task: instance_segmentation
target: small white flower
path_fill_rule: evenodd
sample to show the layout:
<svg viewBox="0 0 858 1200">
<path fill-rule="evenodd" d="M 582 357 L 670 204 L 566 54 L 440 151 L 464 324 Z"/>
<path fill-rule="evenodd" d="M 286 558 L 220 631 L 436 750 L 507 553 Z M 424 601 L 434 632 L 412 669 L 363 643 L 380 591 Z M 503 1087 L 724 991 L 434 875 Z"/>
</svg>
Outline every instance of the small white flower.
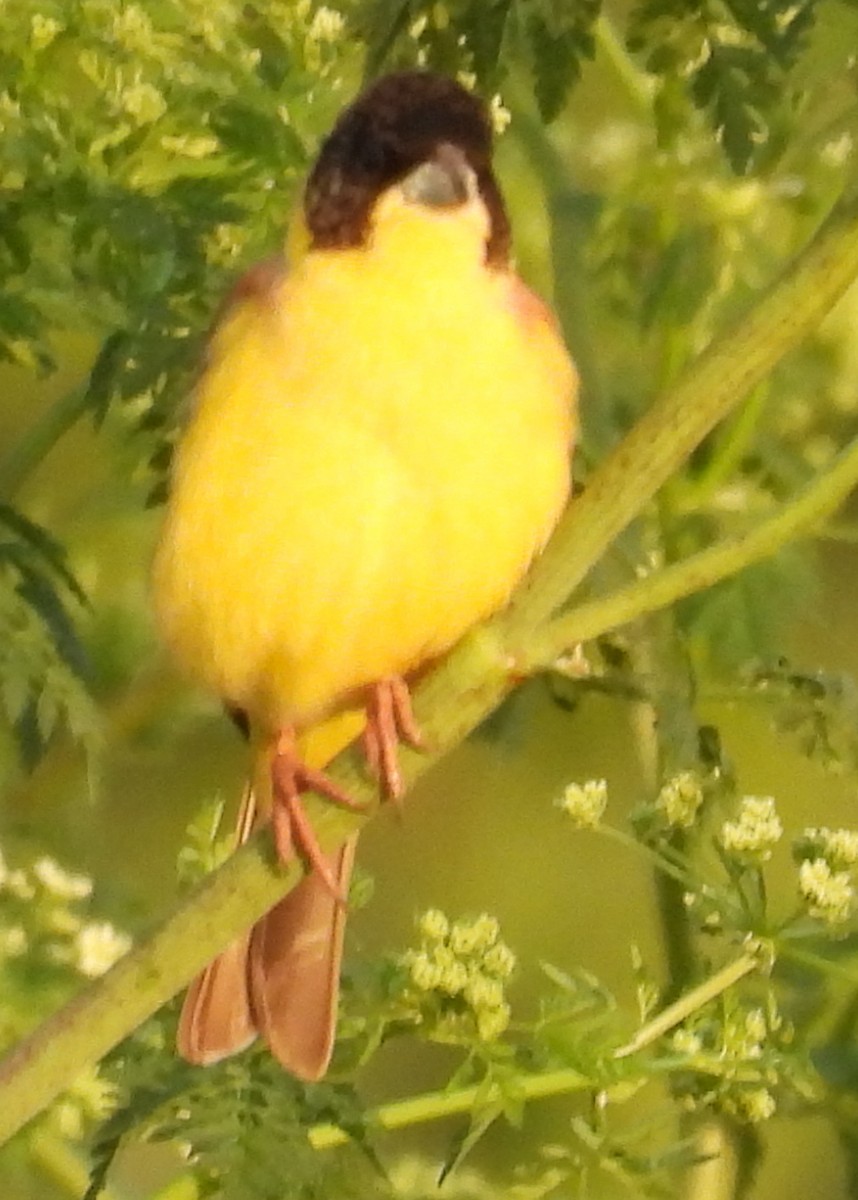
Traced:
<svg viewBox="0 0 858 1200">
<path fill-rule="evenodd" d="M 244 230 L 238 225 L 231 223 L 219 223 L 214 228 L 205 245 L 205 250 L 207 261 L 217 265 L 227 265 L 233 262 L 239 257 L 246 238 Z"/>
<path fill-rule="evenodd" d="M 578 828 L 597 828 L 604 814 L 607 803 L 607 782 L 603 779 L 593 779 L 582 784 L 572 783 L 566 787 L 562 796 L 556 803 Z"/>
<path fill-rule="evenodd" d="M 453 960 L 439 963 L 440 970 L 437 988 L 451 996 L 460 995 L 465 989 L 469 980 L 468 970 L 460 960 Z"/>
<path fill-rule="evenodd" d="M 140 55 L 147 55 L 152 53 L 155 43 L 151 20 L 138 4 L 130 4 L 115 13 L 112 22 L 112 39 L 127 50 Z"/>
<path fill-rule="evenodd" d="M 414 952 L 406 955 L 405 962 L 409 970 L 411 980 L 415 987 L 422 991 L 433 991 L 439 986 L 440 976 L 440 970 L 437 964 L 424 952 Z"/>
<path fill-rule="evenodd" d="M 131 945 L 131 939 L 108 922 L 95 922 L 86 925 L 82 928 L 76 940 L 76 967 L 79 972 L 89 978 L 95 978 L 102 975 L 127 952 Z"/>
<path fill-rule="evenodd" d="M 162 93 L 153 85 L 140 79 L 139 75 L 130 83 L 121 89 L 118 96 L 118 101 L 123 110 L 140 125 L 151 124 L 158 120 L 167 110 L 167 102 Z"/>
<path fill-rule="evenodd" d="M 46 889 L 54 895 L 63 899 L 85 899 L 92 894 L 92 881 L 86 876 L 68 872 L 52 858 L 45 856 L 35 862 L 32 869 L 33 874 Z"/>
<path fill-rule="evenodd" d="M 31 19 L 31 43 L 36 50 L 41 50 L 47 47 L 64 28 L 55 18 L 37 12 Z"/>
<path fill-rule="evenodd" d="M 684 771 L 673 777 L 662 787 L 654 804 L 671 828 L 691 828 L 703 803 L 703 791 L 701 782 L 697 775 L 690 771 Z"/>
<path fill-rule="evenodd" d="M 516 954 L 503 942 L 499 941 L 487 950 L 482 959 L 482 967 L 489 974 L 501 979 L 509 978 L 516 966 Z"/>
<path fill-rule="evenodd" d="M 206 16 L 198 21 L 196 29 L 197 34 L 202 37 L 208 49 L 218 54 L 224 53 L 226 49 L 226 42 L 220 29 L 216 23 Z"/>
<path fill-rule="evenodd" d="M 8 873 L 5 882 L 5 886 L 9 893 L 17 899 L 24 900 L 33 899 L 36 891 L 35 886 L 26 872 L 19 868 Z"/>
<path fill-rule="evenodd" d="M 463 990 L 465 1000 L 477 1012 L 484 1009 L 496 1009 L 502 1006 L 504 1002 L 504 991 L 501 982 L 481 973 L 476 973 L 469 978 Z"/>
<path fill-rule="evenodd" d="M 512 116 L 510 111 L 504 104 L 500 94 L 496 94 L 492 96 L 489 107 L 489 112 L 492 125 L 494 132 L 498 135 L 503 134 L 510 124 L 512 120 Z"/>
<path fill-rule="evenodd" d="M 511 1015 L 509 1006 L 504 1003 L 495 1008 L 483 1009 L 477 1014 L 477 1029 L 480 1039 L 487 1042 L 496 1040 L 508 1027 Z"/>
<path fill-rule="evenodd" d="M 457 921 L 450 930 L 449 941 L 450 948 L 454 954 L 460 957 L 472 956 L 480 946 L 481 940 L 481 934 L 475 923 L 463 921 Z"/>
<path fill-rule="evenodd" d="M 728 1107 L 737 1116 L 751 1123 L 759 1123 L 772 1117 L 776 1110 L 776 1101 L 772 1093 L 765 1088 L 757 1088 L 740 1091 L 732 1095 Z"/>
<path fill-rule="evenodd" d="M 745 1017 L 745 1033 L 748 1039 L 753 1043 L 756 1048 L 760 1048 L 762 1043 L 766 1036 L 768 1029 L 765 1015 L 759 1007 L 748 1011 Z"/>
<path fill-rule="evenodd" d="M 483 912 L 472 923 L 473 934 L 475 941 L 475 949 L 483 951 L 494 945 L 498 940 L 500 933 L 500 928 L 497 918 Z"/>
<path fill-rule="evenodd" d="M 408 34 L 413 40 L 418 41 L 425 31 L 428 24 L 428 15 L 424 12 L 415 19 L 409 27 Z"/>
<path fill-rule="evenodd" d="M 19 957 L 27 951 L 28 941 L 24 928 L 16 925 L 7 927 L 0 932 L 0 958 L 12 958 Z"/>
<path fill-rule="evenodd" d="M 308 36 L 311 41 L 320 42 L 336 42 L 343 33 L 345 22 L 343 15 L 339 12 L 326 6 L 321 6 L 315 13 L 309 28 Z"/>
<path fill-rule="evenodd" d="M 443 941 L 449 934 L 449 921 L 445 914 L 439 909 L 429 909 L 422 914 L 418 922 L 418 930 L 423 937 L 431 941 Z"/>
</svg>

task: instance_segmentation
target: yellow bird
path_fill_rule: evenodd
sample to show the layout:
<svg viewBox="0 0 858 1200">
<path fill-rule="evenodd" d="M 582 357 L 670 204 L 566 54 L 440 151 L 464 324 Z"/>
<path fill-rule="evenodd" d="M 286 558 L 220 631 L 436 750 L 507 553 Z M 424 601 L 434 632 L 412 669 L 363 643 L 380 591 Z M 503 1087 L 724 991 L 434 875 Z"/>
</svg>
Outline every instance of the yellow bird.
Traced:
<svg viewBox="0 0 858 1200">
<path fill-rule="evenodd" d="M 319 1078 L 328 1066 L 334 1033 L 344 905 L 354 841 L 333 855 L 322 855 L 304 815 L 299 793 L 308 787 L 349 803 L 319 768 L 357 731 L 354 710 L 365 712 L 364 746 L 389 795 L 398 795 L 397 742 L 420 743 L 409 706 L 408 679 L 504 603 L 549 535 L 567 499 L 576 378 L 551 313 L 510 266 L 510 229 L 492 166 L 492 130 L 485 106 L 458 83 L 428 72 L 400 72 L 380 79 L 343 112 L 324 144 L 304 190 L 302 219 L 306 248 L 288 270 L 280 260 L 258 266 L 239 284 L 211 339 L 188 424 L 177 449 L 170 496 L 154 566 L 154 600 L 163 636 L 183 670 L 226 703 L 250 731 L 255 763 L 239 822 L 241 839 L 261 820 L 271 820 L 281 857 L 300 852 L 312 870 L 295 890 L 207 969 L 189 990 L 179 1028 L 179 1051 L 193 1062 L 210 1062 L 235 1051 L 260 1032 L 283 1065 L 304 1079 Z"/>
</svg>

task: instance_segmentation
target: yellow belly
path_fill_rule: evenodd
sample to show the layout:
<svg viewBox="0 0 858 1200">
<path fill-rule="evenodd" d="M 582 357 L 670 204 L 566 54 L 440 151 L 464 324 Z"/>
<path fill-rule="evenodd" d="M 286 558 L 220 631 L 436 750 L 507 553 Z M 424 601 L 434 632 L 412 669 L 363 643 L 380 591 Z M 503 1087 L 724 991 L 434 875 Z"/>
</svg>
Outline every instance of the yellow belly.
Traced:
<svg viewBox="0 0 858 1200">
<path fill-rule="evenodd" d="M 453 253 L 426 257 L 418 270 L 402 256 L 340 251 L 312 253 L 269 298 L 244 301 L 216 335 L 209 365 L 198 388 L 195 411 L 179 449 L 170 503 L 154 567 L 155 606 L 166 638 L 183 667 L 207 688 L 245 709 L 265 728 L 308 723 L 337 708 L 359 688 L 385 675 L 403 674 L 446 649 L 477 621 L 500 607 L 549 533 L 567 497 L 573 370 L 555 332 L 542 320 L 523 321 L 510 302 L 511 278 Z"/>
</svg>

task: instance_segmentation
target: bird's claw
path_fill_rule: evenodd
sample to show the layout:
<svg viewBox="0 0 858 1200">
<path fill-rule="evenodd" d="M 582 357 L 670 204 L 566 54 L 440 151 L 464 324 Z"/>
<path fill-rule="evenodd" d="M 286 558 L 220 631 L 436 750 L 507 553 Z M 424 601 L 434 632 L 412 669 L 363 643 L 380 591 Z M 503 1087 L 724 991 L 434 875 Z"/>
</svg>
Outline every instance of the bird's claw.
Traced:
<svg viewBox="0 0 858 1200">
<path fill-rule="evenodd" d="M 414 717 L 408 685 L 400 676 L 394 676 L 380 680 L 373 685 L 366 707 L 367 721 L 362 737 L 364 753 L 370 771 L 380 779 L 386 798 L 399 802 L 405 790 L 398 759 L 398 745 L 404 743 L 415 749 L 425 748 L 423 737 Z"/>
</svg>

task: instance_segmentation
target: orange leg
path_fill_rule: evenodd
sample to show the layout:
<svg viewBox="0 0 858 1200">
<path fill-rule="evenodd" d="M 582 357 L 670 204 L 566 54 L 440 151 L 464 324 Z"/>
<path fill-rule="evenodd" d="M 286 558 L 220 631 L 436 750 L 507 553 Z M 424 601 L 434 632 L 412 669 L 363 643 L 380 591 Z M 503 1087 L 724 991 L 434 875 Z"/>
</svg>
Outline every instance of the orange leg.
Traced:
<svg viewBox="0 0 858 1200">
<path fill-rule="evenodd" d="M 279 734 L 272 762 L 272 828 L 278 859 L 286 864 L 296 852 L 317 872 L 333 896 L 341 902 L 345 902 L 330 864 L 330 858 L 321 848 L 306 813 L 301 793 L 310 790 L 351 811 L 363 811 L 365 806 L 354 799 L 321 770 L 313 768 L 304 763 L 298 754 L 294 728 L 288 727 Z M 369 768 L 380 778 L 385 795 L 396 802 L 400 799 L 404 789 L 397 753 L 399 743 L 404 742 L 414 748 L 422 748 L 423 740 L 412 711 L 408 686 L 401 677 L 389 677 L 371 685 L 366 707 L 367 721 L 362 738 L 363 748 Z"/>
<path fill-rule="evenodd" d="M 311 790 L 352 811 L 363 811 L 365 806 L 352 798 L 322 771 L 307 766 L 298 755 L 294 730 L 287 727 L 279 736 L 272 762 L 272 829 L 278 858 L 283 863 L 288 862 L 296 851 L 319 875 L 335 897 L 345 904 L 326 855 L 320 846 L 307 816 L 301 796 L 302 791 Z"/>
</svg>

